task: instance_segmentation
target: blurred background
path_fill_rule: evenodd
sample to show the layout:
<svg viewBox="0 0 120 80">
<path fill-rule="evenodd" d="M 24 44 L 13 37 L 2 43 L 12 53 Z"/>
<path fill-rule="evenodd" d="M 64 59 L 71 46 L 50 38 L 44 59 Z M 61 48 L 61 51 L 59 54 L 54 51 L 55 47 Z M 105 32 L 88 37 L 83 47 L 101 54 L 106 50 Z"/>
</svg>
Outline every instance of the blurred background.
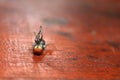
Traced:
<svg viewBox="0 0 120 80">
<path fill-rule="evenodd" d="M 10 80 L 40 80 L 38 79 L 47 80 L 86 80 L 119 80 L 120 78 L 120 39 L 120 0 L 0 0 L 0 79 Z M 34 32 L 38 32 L 40 24 L 42 26 L 44 38 L 47 44 L 52 44 L 48 46 L 43 55 L 39 56 L 32 55 L 32 47 L 34 43 L 34 39 L 35 37 Z"/>
</svg>

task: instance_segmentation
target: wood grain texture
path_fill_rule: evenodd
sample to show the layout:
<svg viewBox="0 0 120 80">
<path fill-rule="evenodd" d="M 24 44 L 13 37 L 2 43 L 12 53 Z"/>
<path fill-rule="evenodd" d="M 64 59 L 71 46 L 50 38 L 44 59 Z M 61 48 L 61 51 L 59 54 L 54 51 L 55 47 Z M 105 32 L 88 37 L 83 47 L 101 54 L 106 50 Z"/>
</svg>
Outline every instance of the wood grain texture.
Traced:
<svg viewBox="0 0 120 80">
<path fill-rule="evenodd" d="M 0 80 L 120 80 L 120 5 L 120 1 L 118 0 L 60 0 L 35 0 L 37 1 L 29 0 L 1 0 L 0 3 Z M 33 55 L 32 51 L 32 47 L 34 43 L 34 39 L 35 37 L 34 32 L 38 32 L 40 24 L 43 26 L 43 32 L 44 38 L 49 45 L 41 56 L 37 56 Z"/>
</svg>

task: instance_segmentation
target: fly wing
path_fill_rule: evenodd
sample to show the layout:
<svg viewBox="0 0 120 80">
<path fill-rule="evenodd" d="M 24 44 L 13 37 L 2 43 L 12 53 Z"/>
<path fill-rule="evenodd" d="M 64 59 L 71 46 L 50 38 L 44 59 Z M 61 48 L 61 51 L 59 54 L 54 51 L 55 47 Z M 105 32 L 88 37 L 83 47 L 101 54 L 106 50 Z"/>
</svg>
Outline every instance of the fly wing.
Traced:
<svg viewBox="0 0 120 80">
<path fill-rule="evenodd" d="M 38 32 L 39 36 L 42 32 L 42 26 L 40 26 L 40 31 Z"/>
<path fill-rule="evenodd" d="M 39 31 L 36 35 L 36 39 L 41 39 L 42 35 L 42 26 L 40 26 L 40 30 Z"/>
</svg>

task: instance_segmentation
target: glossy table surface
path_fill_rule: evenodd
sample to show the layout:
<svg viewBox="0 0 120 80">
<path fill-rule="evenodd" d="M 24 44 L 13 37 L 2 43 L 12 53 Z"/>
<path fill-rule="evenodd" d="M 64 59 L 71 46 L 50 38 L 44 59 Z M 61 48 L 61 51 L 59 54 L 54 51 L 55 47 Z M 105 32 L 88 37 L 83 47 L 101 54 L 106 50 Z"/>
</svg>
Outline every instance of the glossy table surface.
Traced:
<svg viewBox="0 0 120 80">
<path fill-rule="evenodd" d="M 0 80 L 120 80 L 120 0 L 35 0 L 37 1 L 29 0 L 0 0 Z M 47 44 L 49 44 L 42 55 L 39 56 L 33 55 L 33 46 L 35 37 L 34 32 L 38 32 L 40 24 L 42 26 L 44 38 Z"/>
</svg>

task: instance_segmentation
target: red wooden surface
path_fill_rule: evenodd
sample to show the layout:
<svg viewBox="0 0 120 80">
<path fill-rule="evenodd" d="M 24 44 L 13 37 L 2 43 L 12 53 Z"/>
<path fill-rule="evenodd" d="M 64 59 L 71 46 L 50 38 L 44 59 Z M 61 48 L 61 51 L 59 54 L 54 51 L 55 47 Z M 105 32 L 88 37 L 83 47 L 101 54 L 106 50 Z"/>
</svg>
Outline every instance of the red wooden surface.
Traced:
<svg viewBox="0 0 120 80">
<path fill-rule="evenodd" d="M 120 80 L 120 5 L 120 1 L 118 0 L 60 0 L 35 0 L 37 1 L 29 0 L 1 0 L 0 3 L 0 80 Z M 43 32 L 44 38 L 49 45 L 41 56 L 34 56 L 32 53 L 32 46 L 34 42 L 35 37 L 34 32 L 38 32 L 40 24 L 43 26 Z"/>
</svg>

